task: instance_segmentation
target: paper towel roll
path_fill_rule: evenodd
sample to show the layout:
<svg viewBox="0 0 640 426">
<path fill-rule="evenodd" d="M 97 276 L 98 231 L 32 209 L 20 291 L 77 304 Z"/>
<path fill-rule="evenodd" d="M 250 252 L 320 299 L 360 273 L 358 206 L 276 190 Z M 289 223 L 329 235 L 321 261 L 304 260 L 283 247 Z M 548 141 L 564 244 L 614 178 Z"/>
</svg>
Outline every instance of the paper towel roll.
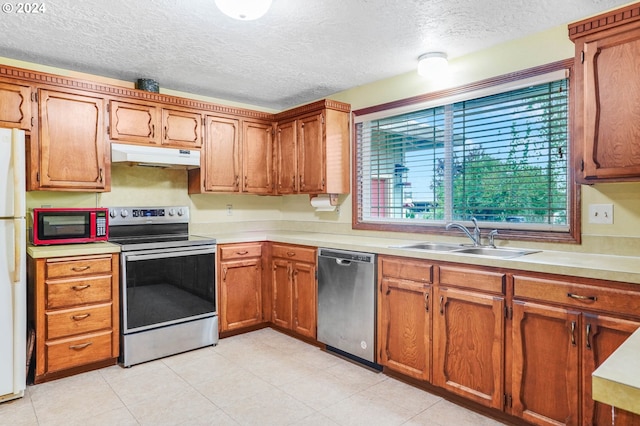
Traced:
<svg viewBox="0 0 640 426">
<path fill-rule="evenodd" d="M 328 197 L 315 197 L 311 199 L 311 206 L 315 208 L 316 211 L 322 211 L 320 212 L 329 211 L 334 211 L 336 210 L 336 206 L 331 204 L 331 199 Z"/>
</svg>

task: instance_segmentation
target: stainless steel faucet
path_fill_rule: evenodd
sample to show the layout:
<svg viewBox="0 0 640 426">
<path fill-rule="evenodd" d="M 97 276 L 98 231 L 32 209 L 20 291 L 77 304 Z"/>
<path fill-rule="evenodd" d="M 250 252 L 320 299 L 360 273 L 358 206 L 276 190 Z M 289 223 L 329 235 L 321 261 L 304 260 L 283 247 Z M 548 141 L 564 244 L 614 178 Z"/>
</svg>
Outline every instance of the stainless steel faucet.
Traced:
<svg viewBox="0 0 640 426">
<path fill-rule="evenodd" d="M 481 232 L 478 225 L 476 218 L 472 216 L 471 220 L 474 225 L 473 235 L 468 228 L 460 223 L 456 222 L 451 222 L 446 225 L 446 230 L 450 230 L 452 228 L 457 228 L 463 231 L 472 241 L 474 246 L 481 246 Z"/>
</svg>

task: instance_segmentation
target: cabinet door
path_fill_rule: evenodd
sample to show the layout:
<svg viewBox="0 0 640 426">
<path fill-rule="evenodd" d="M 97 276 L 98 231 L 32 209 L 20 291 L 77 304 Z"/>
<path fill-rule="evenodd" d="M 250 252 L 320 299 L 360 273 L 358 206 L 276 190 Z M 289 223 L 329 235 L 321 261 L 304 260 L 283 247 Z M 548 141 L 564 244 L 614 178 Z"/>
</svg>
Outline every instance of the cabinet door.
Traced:
<svg viewBox="0 0 640 426">
<path fill-rule="evenodd" d="M 281 259 L 274 259 L 272 263 L 272 299 L 273 303 L 272 308 L 272 322 L 278 326 L 289 329 L 293 328 L 292 327 L 292 266 L 291 262 Z"/>
<path fill-rule="evenodd" d="M 295 120 L 284 123 L 279 123 L 276 135 L 276 153 L 275 158 L 276 178 L 276 190 L 278 194 L 292 194 L 298 191 L 297 169 L 296 142 L 297 128 Z"/>
<path fill-rule="evenodd" d="M 317 322 L 317 291 L 316 268 L 314 264 L 300 263 L 294 263 L 292 280 L 293 286 L 294 315 L 293 330 L 299 334 L 312 338 L 316 338 Z"/>
<path fill-rule="evenodd" d="M 205 191 L 217 192 L 239 192 L 240 166 L 239 158 L 240 154 L 239 137 L 239 121 L 234 119 L 229 119 L 220 117 L 208 116 L 206 123 L 206 144 L 204 166 L 204 187 Z"/>
<path fill-rule="evenodd" d="M 297 121 L 298 145 L 298 160 L 299 188 L 301 193 L 322 193 L 325 191 L 326 167 L 324 136 L 324 114 L 317 114 L 302 118 Z"/>
<path fill-rule="evenodd" d="M 126 141 L 131 142 L 149 144 L 157 144 L 159 139 L 159 115 L 158 108 L 154 106 L 134 104 L 116 101 L 111 101 L 109 105 L 110 118 L 109 135 L 112 140 Z"/>
<path fill-rule="evenodd" d="M 540 425 L 578 425 L 579 395 L 578 391 L 579 349 L 580 334 L 578 312 L 565 309 L 519 301 L 514 301 L 513 308 L 512 341 L 512 356 L 513 414 L 533 424 Z"/>
<path fill-rule="evenodd" d="M 431 286 L 418 282 L 382 277 L 379 296 L 379 324 L 378 328 L 379 352 L 379 363 L 391 369 L 412 377 L 422 380 L 430 380 L 431 350 L 431 321 L 430 306 Z"/>
<path fill-rule="evenodd" d="M 162 144 L 170 146 L 189 148 L 200 148 L 202 144 L 202 133 L 201 129 L 202 115 L 198 113 L 186 111 L 167 109 L 162 109 L 162 123 L 163 129 Z"/>
<path fill-rule="evenodd" d="M 262 295 L 261 262 L 259 258 L 236 261 L 222 262 L 220 274 L 221 306 L 220 315 L 221 325 L 221 331 L 228 331 L 262 323 Z"/>
<path fill-rule="evenodd" d="M 447 288 L 438 288 L 436 292 L 437 312 L 434 316 L 434 365 L 433 378 L 435 384 L 464 397 L 486 406 L 502 409 L 504 394 L 504 297 Z"/>
<path fill-rule="evenodd" d="M 612 407 L 592 400 L 592 384 L 591 373 L 611 355 L 632 333 L 640 327 L 640 322 L 629 321 L 601 315 L 583 314 L 583 329 L 584 341 L 582 345 L 582 386 L 583 390 L 582 405 L 582 426 L 594 425 L 601 426 L 640 426 L 640 416 L 620 409 L 615 409 L 615 423 L 612 417 Z"/>
<path fill-rule="evenodd" d="M 0 83 L 0 127 L 17 128 L 27 130 L 31 130 L 31 87 L 27 86 L 17 85 L 5 83 Z"/>
<path fill-rule="evenodd" d="M 243 126 L 242 161 L 243 165 L 242 188 L 242 192 L 257 194 L 268 194 L 273 192 L 272 178 L 273 128 L 271 123 L 260 123 L 248 121 L 244 121 Z"/>
<path fill-rule="evenodd" d="M 109 190 L 109 166 L 107 162 L 110 157 L 104 139 L 103 99 L 47 90 L 40 90 L 39 103 L 40 127 L 40 157 L 39 184 L 42 189 L 57 189 L 103 191 Z"/>
<path fill-rule="evenodd" d="M 626 178 L 632 177 L 640 178 L 640 112 L 637 107 L 640 96 L 640 81 L 637 76 L 637 71 L 640 67 L 640 23 L 637 22 L 619 29 L 618 33 L 607 37 L 593 36 L 583 45 L 584 63 L 578 65 L 578 71 L 582 73 L 582 88 L 578 79 L 578 93 L 577 129 L 582 123 L 584 150 L 584 178 L 588 180 Z"/>
</svg>

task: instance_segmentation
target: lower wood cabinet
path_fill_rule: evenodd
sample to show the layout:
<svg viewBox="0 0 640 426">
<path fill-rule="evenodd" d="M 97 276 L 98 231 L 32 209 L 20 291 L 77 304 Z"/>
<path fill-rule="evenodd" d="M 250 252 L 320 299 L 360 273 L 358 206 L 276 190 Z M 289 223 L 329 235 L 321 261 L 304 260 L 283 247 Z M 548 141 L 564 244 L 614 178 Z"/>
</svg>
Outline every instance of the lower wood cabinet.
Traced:
<svg viewBox="0 0 640 426">
<path fill-rule="evenodd" d="M 272 246 L 272 316 L 271 321 L 277 326 L 292 330 L 300 335 L 316 339 L 317 323 L 317 281 L 316 272 L 317 254 L 315 248 L 275 243 Z"/>
<path fill-rule="evenodd" d="M 377 326 L 378 350 L 378 363 L 390 369 L 414 378 L 427 381 L 431 381 L 431 349 L 432 287 L 433 267 L 430 262 L 392 257 L 380 256 L 378 260 L 378 322 Z"/>
<path fill-rule="evenodd" d="M 578 330 L 579 312 L 565 308 L 548 306 L 527 302 L 515 301 L 513 307 L 513 345 L 512 349 L 513 369 L 513 414 L 533 424 L 546 425 L 556 425 L 560 424 L 575 425 L 579 424 L 579 363 Z"/>
<path fill-rule="evenodd" d="M 262 305 L 262 243 L 249 243 L 245 244 L 237 244 L 219 245 L 218 281 L 219 285 L 219 306 L 220 332 L 230 331 L 260 324 L 264 321 Z"/>
<path fill-rule="evenodd" d="M 117 254 L 28 259 L 29 303 L 29 318 L 35 326 L 36 333 L 34 381 L 38 383 L 48 380 L 116 363 L 119 352 L 119 267 Z"/>
<path fill-rule="evenodd" d="M 594 401 L 591 396 L 591 373 L 640 326 L 637 308 L 640 304 L 640 293 L 623 289 L 616 286 L 602 286 L 587 284 L 578 284 L 568 281 L 516 275 L 514 279 L 512 350 L 513 375 L 512 380 L 513 414 L 537 425 L 640 425 L 640 416 L 617 409 L 614 423 L 611 407 Z M 630 313 L 636 319 L 625 319 Z"/>
<path fill-rule="evenodd" d="M 485 406 L 502 409 L 504 398 L 505 299 L 504 292 L 506 275 L 502 273 L 449 266 L 441 266 L 439 284 L 435 292 L 434 335 L 434 361 L 433 380 L 434 384 Z"/>
<path fill-rule="evenodd" d="M 378 256 L 378 363 L 388 369 L 434 385 L 461 397 L 536 425 L 571 425 L 640 426 L 640 416 L 616 408 L 614 421 L 611 407 L 594 401 L 591 396 L 591 373 L 640 326 L 640 289 L 633 285 L 583 278 L 569 278 L 555 275 L 389 256 Z"/>
</svg>

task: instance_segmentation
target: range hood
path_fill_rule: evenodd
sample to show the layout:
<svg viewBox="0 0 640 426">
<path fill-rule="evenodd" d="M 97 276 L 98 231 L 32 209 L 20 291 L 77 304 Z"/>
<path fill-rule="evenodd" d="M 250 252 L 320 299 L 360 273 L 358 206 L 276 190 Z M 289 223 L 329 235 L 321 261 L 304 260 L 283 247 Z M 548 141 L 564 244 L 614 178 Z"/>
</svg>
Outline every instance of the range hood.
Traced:
<svg viewBox="0 0 640 426">
<path fill-rule="evenodd" d="M 200 150 L 193 150 L 159 147 L 136 145 L 132 145 L 116 143 L 111 143 L 112 159 L 112 163 L 125 163 L 133 165 L 150 167 L 167 168 L 191 169 L 200 167 Z"/>
</svg>

